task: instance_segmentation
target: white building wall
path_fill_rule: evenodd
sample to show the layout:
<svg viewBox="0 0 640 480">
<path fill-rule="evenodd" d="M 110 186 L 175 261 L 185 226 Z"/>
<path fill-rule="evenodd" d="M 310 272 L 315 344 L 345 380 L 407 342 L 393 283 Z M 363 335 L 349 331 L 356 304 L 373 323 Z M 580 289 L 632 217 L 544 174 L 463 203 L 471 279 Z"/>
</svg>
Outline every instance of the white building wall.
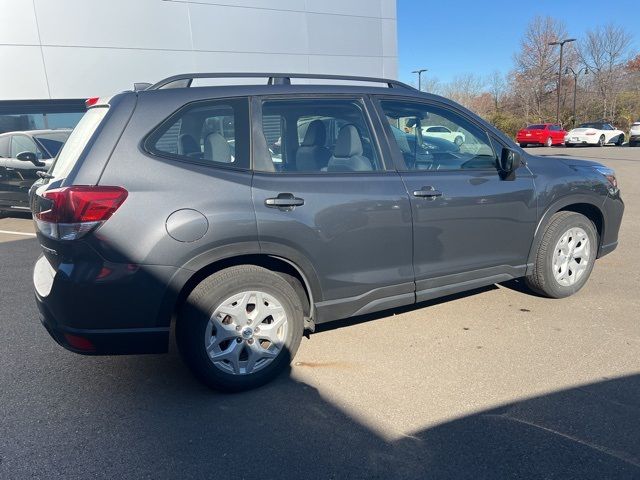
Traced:
<svg viewBox="0 0 640 480">
<path fill-rule="evenodd" d="M 0 99 L 77 98 L 109 94 L 129 88 L 137 81 L 153 82 L 176 73 L 204 71 L 260 71 L 349 74 L 397 78 L 396 0 L 0 0 L 0 95 Z"/>
</svg>

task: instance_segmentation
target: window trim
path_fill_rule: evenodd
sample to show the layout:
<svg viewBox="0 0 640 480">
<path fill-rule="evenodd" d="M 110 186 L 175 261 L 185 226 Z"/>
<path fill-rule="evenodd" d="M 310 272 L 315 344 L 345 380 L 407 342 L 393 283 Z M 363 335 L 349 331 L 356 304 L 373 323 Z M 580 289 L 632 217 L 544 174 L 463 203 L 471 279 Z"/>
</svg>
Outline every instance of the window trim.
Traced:
<svg viewBox="0 0 640 480">
<path fill-rule="evenodd" d="M 326 100 L 350 100 L 358 102 L 363 112 L 363 116 L 372 137 L 372 145 L 376 150 L 381 169 L 368 171 L 303 172 L 293 171 L 270 171 L 256 170 L 254 162 L 251 163 L 252 171 L 257 174 L 274 175 L 279 175 L 283 174 L 289 176 L 293 175 L 314 176 L 321 178 L 328 178 L 347 175 L 379 175 L 392 173 L 396 171 L 394 162 L 390 152 L 380 137 L 384 138 L 384 133 L 378 129 L 378 119 L 375 115 L 376 110 L 369 95 L 365 94 L 337 93 L 302 94 L 296 93 L 288 94 L 269 94 L 253 96 L 251 120 L 254 126 L 252 129 L 256 140 L 253 144 L 252 153 L 252 160 L 259 155 L 264 156 L 265 152 L 259 150 L 258 144 L 266 143 L 262 122 L 263 115 L 262 110 L 263 104 L 268 101 L 288 101 L 321 99 Z M 257 136 L 261 137 L 259 142 Z"/>
<path fill-rule="evenodd" d="M 497 167 L 498 155 L 494 144 L 492 140 L 496 136 L 482 125 L 463 111 L 455 107 L 444 103 L 429 99 L 399 95 L 372 95 L 372 102 L 375 106 L 379 121 L 383 126 L 387 144 L 388 144 L 397 172 L 402 173 L 422 172 L 423 173 L 435 173 L 442 172 L 446 173 L 459 172 L 492 172 L 499 173 Z M 412 170 L 407 168 L 400 150 L 387 122 L 385 121 L 386 117 L 384 110 L 381 104 L 384 101 L 396 101 L 407 102 L 434 107 L 449 111 L 463 118 L 480 130 L 486 135 L 488 143 L 494 154 L 496 162 L 496 167 L 490 168 L 457 169 L 431 170 Z M 504 142 L 500 141 L 501 148 L 512 148 L 504 145 Z"/>
<path fill-rule="evenodd" d="M 247 172 L 251 171 L 253 162 L 252 153 L 252 120 L 251 97 L 245 95 L 235 96 L 198 99 L 184 104 L 175 110 L 154 126 L 143 138 L 139 145 L 142 152 L 154 158 L 160 158 L 188 164 L 233 171 Z M 203 161 L 156 150 L 152 148 L 152 141 L 157 141 L 159 137 L 154 138 L 158 131 L 168 124 L 170 126 L 178 120 L 185 111 L 204 105 L 227 102 L 233 100 L 244 100 L 247 117 L 246 131 L 249 142 L 247 165 L 241 167 L 230 165 L 220 162 Z M 234 129 L 236 127 L 234 118 Z"/>
</svg>

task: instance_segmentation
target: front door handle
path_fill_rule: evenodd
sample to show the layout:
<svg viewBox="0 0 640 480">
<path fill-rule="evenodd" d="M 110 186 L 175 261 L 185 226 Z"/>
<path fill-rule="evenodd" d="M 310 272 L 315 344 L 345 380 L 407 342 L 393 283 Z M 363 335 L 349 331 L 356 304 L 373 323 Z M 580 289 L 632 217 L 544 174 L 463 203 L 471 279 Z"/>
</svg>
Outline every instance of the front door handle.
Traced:
<svg viewBox="0 0 640 480">
<path fill-rule="evenodd" d="M 421 197 L 434 199 L 443 195 L 441 191 L 436 190 L 433 186 L 425 186 L 418 190 L 413 191 L 413 195 L 416 197 Z"/>
<path fill-rule="evenodd" d="M 295 207 L 304 205 L 304 199 L 296 197 L 290 193 L 280 193 L 274 198 L 267 198 L 265 201 L 265 205 L 270 208 L 278 208 L 286 211 L 291 210 Z"/>
</svg>

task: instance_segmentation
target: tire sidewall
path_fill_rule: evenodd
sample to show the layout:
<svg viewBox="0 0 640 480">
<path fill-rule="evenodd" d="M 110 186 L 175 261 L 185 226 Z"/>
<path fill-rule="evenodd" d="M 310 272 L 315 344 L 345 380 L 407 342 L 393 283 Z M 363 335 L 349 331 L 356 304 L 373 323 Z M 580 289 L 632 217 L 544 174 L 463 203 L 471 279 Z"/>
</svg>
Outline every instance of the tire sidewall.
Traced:
<svg viewBox="0 0 640 480">
<path fill-rule="evenodd" d="M 575 293 L 585 285 L 589 278 L 594 266 L 597 254 L 598 238 L 597 232 L 592 222 L 582 215 L 577 214 L 563 220 L 558 226 L 556 231 L 549 240 L 549 247 L 544 260 L 544 273 L 547 280 L 546 285 L 553 297 L 558 298 L 563 298 L 571 295 Z M 589 263 L 586 270 L 580 279 L 575 284 L 568 286 L 564 286 L 558 283 L 553 272 L 553 258 L 555 247 L 562 236 L 571 228 L 580 227 L 586 232 L 589 239 L 590 256 Z"/>
<path fill-rule="evenodd" d="M 299 346 L 303 331 L 303 311 L 301 303 L 295 292 L 287 282 L 279 276 L 264 269 L 259 269 L 265 271 L 251 274 L 241 273 L 230 280 L 216 284 L 215 275 L 205 280 L 212 279 L 213 286 L 206 284 L 200 292 L 198 286 L 191 294 L 181 312 L 176 329 L 178 347 L 184 359 L 200 379 L 213 388 L 226 391 L 240 391 L 258 387 L 270 381 L 289 365 Z M 205 333 L 211 316 L 220 303 L 235 294 L 253 290 L 262 291 L 277 299 L 284 309 L 287 316 L 288 327 L 283 349 L 278 356 L 268 365 L 255 373 L 246 375 L 234 375 L 223 371 L 212 362 L 206 351 L 205 342 Z"/>
</svg>

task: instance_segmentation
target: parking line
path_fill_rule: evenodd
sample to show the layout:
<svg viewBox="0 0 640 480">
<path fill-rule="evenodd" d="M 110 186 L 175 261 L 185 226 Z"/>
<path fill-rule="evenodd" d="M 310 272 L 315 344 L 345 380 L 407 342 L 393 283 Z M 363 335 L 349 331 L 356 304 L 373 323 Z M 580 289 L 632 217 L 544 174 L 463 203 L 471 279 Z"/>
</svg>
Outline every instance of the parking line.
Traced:
<svg viewBox="0 0 640 480">
<path fill-rule="evenodd" d="M 0 234 L 4 234 L 17 235 L 23 236 L 36 237 L 36 234 L 34 233 L 20 232 L 14 231 L 0 230 Z"/>
</svg>

